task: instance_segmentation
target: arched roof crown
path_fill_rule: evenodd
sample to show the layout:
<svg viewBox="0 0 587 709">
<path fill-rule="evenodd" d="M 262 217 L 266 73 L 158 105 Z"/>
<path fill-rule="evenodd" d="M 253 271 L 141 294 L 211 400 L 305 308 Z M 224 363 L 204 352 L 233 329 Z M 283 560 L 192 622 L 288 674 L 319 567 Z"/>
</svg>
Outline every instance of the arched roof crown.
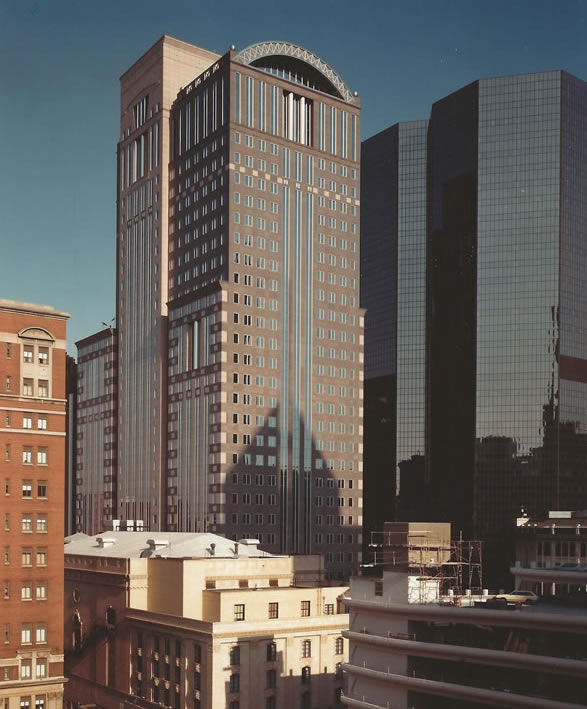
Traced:
<svg viewBox="0 0 587 709">
<path fill-rule="evenodd" d="M 292 81 L 318 90 L 350 103 L 356 102 L 356 95 L 351 92 L 338 73 L 317 55 L 307 49 L 291 43 L 280 41 L 267 41 L 251 45 L 236 54 L 234 60 L 246 65 L 252 66 Z"/>
</svg>

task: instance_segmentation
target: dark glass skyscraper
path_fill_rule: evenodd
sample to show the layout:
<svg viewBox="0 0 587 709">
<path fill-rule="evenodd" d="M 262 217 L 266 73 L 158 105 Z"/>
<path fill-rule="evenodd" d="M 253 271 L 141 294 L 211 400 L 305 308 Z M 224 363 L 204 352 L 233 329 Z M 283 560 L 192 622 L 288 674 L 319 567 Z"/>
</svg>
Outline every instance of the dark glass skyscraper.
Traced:
<svg viewBox="0 0 587 709">
<path fill-rule="evenodd" d="M 366 308 L 366 427 L 376 398 L 370 377 L 387 347 L 388 374 L 397 380 L 397 391 L 392 409 L 397 440 L 387 459 L 394 463 L 373 468 L 370 428 L 365 431 L 365 481 L 386 477 L 399 482 L 400 516 L 452 521 L 456 530 L 497 543 L 524 505 L 532 512 L 587 507 L 587 106 L 587 85 L 563 71 L 478 80 L 434 104 L 428 123 L 399 124 L 365 142 L 363 154 L 364 185 L 379 171 L 383 151 L 389 160 L 386 179 L 390 212 L 382 212 L 386 227 L 367 211 L 367 195 L 363 195 L 362 260 L 363 304 Z M 384 288 L 375 293 L 376 272 L 388 267 L 375 255 L 382 250 L 380 239 L 393 243 L 387 249 L 398 254 Z M 382 311 L 394 323 L 390 340 L 384 340 L 378 332 Z M 366 519 L 370 517 L 368 502 L 373 492 L 366 489 Z M 389 148 L 388 135 L 397 135 L 397 146 Z"/>
</svg>

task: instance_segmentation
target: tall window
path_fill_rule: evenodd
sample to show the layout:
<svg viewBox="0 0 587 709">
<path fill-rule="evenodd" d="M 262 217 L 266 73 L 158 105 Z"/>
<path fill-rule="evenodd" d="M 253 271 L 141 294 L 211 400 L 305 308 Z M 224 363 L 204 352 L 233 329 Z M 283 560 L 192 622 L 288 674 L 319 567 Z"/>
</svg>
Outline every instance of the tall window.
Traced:
<svg viewBox="0 0 587 709">
<path fill-rule="evenodd" d="M 309 640 L 304 640 L 302 644 L 302 657 L 305 658 L 311 657 L 311 641 Z"/>
<path fill-rule="evenodd" d="M 276 661 L 277 657 L 277 648 L 276 643 L 272 642 L 267 644 L 266 651 L 266 661 L 271 662 Z"/>
<path fill-rule="evenodd" d="M 342 654 L 344 650 L 344 640 L 341 636 L 336 638 L 335 647 L 335 654 Z"/>
<path fill-rule="evenodd" d="M 309 617 L 311 613 L 311 602 L 309 601 L 302 601 L 301 604 L 301 616 L 304 617 Z"/>
<path fill-rule="evenodd" d="M 298 142 L 304 145 L 311 145 L 312 139 L 312 101 L 303 96 L 297 95 L 292 92 L 286 91 L 283 96 L 283 135 L 289 140 Z"/>
<path fill-rule="evenodd" d="M 243 604 L 235 604 L 234 607 L 234 620 L 237 621 L 244 621 L 245 619 L 245 605 Z"/>
<path fill-rule="evenodd" d="M 30 624 L 25 624 L 21 626 L 21 644 L 32 644 L 32 628 Z"/>
<path fill-rule="evenodd" d="M 230 664 L 233 665 L 239 665 L 240 663 L 240 646 L 236 645 L 230 648 Z"/>
<path fill-rule="evenodd" d="M 276 602 L 270 602 L 268 605 L 268 615 L 269 619 L 277 619 L 278 617 L 278 605 L 280 605 Z"/>
</svg>

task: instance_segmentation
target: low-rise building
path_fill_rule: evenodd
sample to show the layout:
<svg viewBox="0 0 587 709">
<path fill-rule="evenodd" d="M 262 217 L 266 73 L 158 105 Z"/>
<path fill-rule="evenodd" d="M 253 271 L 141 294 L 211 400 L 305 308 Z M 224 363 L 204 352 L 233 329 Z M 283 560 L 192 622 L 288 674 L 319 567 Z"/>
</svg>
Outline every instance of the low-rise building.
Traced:
<svg viewBox="0 0 587 709">
<path fill-rule="evenodd" d="M 447 603 L 446 599 L 421 602 L 409 591 L 409 573 L 386 567 L 379 578 L 359 577 L 351 581 L 350 595 L 346 600 L 351 628 L 342 634 L 349 642 L 349 662 L 343 665 L 345 686 L 342 702 L 345 706 L 369 709 L 475 709 L 488 706 L 535 709 L 576 709 L 587 706 L 587 610 L 578 603 L 561 603 L 550 597 L 540 598 L 536 604 L 511 604 L 485 599 L 467 607 Z M 564 584 L 578 592 L 587 583 L 587 573 L 579 569 L 517 567 L 511 568 L 517 588 L 524 582 L 537 590 L 554 583 Z"/>
<path fill-rule="evenodd" d="M 65 541 L 66 672 L 69 679 L 66 696 L 70 704 L 92 704 L 98 707 L 151 707 L 161 704 L 179 709 L 215 709 L 222 706 L 231 709 L 327 709 L 340 703 L 342 664 L 348 654 L 342 632 L 348 628 L 348 617 L 341 602 L 347 587 L 323 586 L 324 568 L 321 556 L 276 556 L 260 550 L 256 540 L 231 541 L 209 533 L 113 532 L 91 537 L 78 533 Z"/>
<path fill-rule="evenodd" d="M 516 564 L 523 566 L 534 566 L 546 568 L 562 566 L 567 567 L 575 565 L 587 565 L 587 510 L 579 511 L 550 511 L 547 518 L 520 518 L 518 522 L 516 544 Z"/>
</svg>

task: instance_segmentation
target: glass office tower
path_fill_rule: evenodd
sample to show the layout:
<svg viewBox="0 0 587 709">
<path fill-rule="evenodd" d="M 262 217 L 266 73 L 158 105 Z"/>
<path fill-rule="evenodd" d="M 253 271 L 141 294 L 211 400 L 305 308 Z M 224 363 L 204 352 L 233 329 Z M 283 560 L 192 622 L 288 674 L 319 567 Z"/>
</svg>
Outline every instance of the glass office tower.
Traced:
<svg viewBox="0 0 587 709">
<path fill-rule="evenodd" d="M 427 131 L 427 146 L 411 166 L 426 164 L 426 249 L 413 249 L 414 260 L 403 260 L 401 220 L 386 236 L 397 244 L 397 282 L 368 304 L 366 342 L 376 307 L 394 310 L 397 320 L 395 341 L 397 388 L 395 403 L 396 469 L 400 484 L 400 516 L 449 521 L 466 536 L 478 536 L 497 546 L 523 506 L 534 514 L 549 509 L 575 509 L 586 506 L 587 414 L 587 282 L 586 205 L 587 89 L 585 83 L 561 71 L 479 80 L 433 104 Z M 417 233 L 423 201 L 398 190 L 398 211 Z M 422 456 L 401 441 L 418 438 L 423 429 Z M 363 266 L 368 265 L 369 228 L 363 227 Z M 379 355 L 366 349 L 367 393 L 370 385 L 371 358 Z M 425 281 L 425 329 L 416 313 L 420 312 Z M 401 151 L 389 171 L 401 175 Z M 371 168 L 364 152 L 363 176 L 368 181 Z M 372 150 L 386 132 L 372 138 Z M 373 278 L 364 268 L 363 283 Z"/>
<path fill-rule="evenodd" d="M 396 461 L 412 473 L 405 476 L 407 486 L 423 480 L 425 375 L 426 275 L 426 162 L 428 121 L 413 121 L 395 125 L 362 143 L 362 163 L 366 168 L 361 175 L 363 247 L 361 251 L 361 301 L 366 310 L 365 349 L 365 490 L 364 495 L 366 531 L 380 531 L 393 513 L 393 503 L 397 490 Z M 396 419 L 396 402 L 403 415 Z"/>
</svg>

